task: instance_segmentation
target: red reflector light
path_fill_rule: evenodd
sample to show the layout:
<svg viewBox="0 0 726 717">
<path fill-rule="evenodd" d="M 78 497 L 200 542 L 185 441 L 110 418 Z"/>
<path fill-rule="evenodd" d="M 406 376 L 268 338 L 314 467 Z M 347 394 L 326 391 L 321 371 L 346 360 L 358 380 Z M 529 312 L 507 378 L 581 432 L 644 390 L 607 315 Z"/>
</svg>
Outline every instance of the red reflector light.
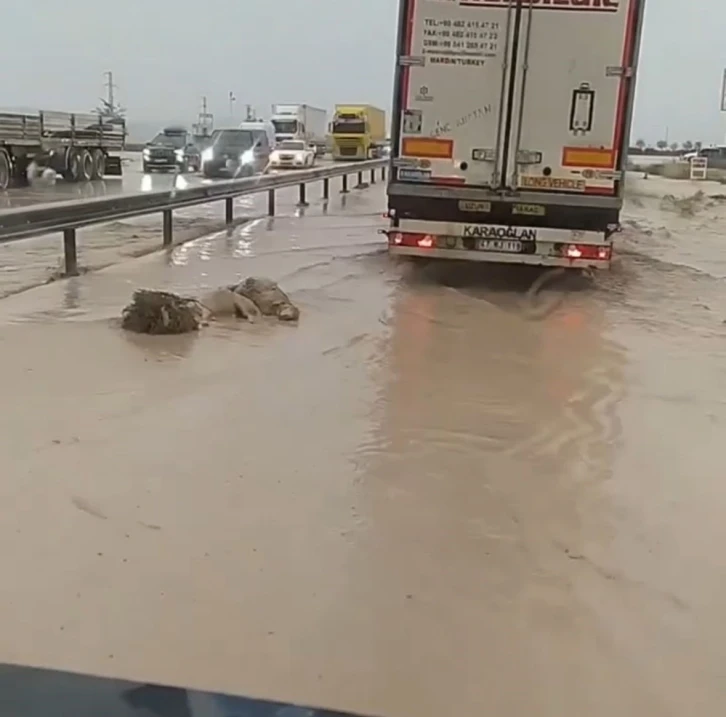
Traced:
<svg viewBox="0 0 726 717">
<path fill-rule="evenodd" d="M 427 234 L 392 232 L 389 235 L 389 243 L 399 246 L 418 248 L 433 248 L 435 245 L 435 237 Z"/>
<path fill-rule="evenodd" d="M 579 259 L 609 261 L 611 257 L 611 248 L 608 246 L 604 246 L 581 244 L 569 244 L 564 247 L 562 253 L 566 257 L 574 260 Z"/>
</svg>

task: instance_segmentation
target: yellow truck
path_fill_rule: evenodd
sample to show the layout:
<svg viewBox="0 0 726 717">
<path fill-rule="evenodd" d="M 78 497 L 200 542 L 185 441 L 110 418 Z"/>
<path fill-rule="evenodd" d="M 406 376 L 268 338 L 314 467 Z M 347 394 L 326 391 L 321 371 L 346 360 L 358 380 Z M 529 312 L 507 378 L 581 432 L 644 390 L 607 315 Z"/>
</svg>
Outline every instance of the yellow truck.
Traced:
<svg viewBox="0 0 726 717">
<path fill-rule="evenodd" d="M 331 127 L 333 161 L 352 161 L 378 158 L 383 157 L 387 131 L 385 111 L 367 104 L 336 105 Z"/>
</svg>

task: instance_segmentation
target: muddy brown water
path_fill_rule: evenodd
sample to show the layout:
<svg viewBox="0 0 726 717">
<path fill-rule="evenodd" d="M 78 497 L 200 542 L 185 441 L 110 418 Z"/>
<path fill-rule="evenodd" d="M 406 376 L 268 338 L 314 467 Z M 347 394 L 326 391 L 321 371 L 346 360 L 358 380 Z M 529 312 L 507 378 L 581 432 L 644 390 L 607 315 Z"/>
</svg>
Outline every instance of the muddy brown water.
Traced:
<svg viewBox="0 0 726 717">
<path fill-rule="evenodd" d="M 720 548 L 726 537 L 724 476 L 726 207 L 720 199 L 697 199 L 686 210 L 663 195 L 696 191 L 661 179 L 633 184 L 616 267 L 593 282 L 557 281 L 528 303 L 524 293 L 535 274 L 448 265 L 420 270 L 388 260 L 378 234 L 383 196 L 375 189 L 294 216 L 259 221 L 98 272 L 10 297 L 0 302 L 2 499 L 0 618 L 1 660 L 292 700 L 380 715 L 430 717 L 446 714 L 578 716 L 719 714 L 726 700 L 726 563 Z M 218 323 L 197 336 L 154 340 L 121 334 L 113 320 L 138 285 L 194 292 L 252 273 L 276 277 L 304 311 L 300 325 Z"/>
</svg>

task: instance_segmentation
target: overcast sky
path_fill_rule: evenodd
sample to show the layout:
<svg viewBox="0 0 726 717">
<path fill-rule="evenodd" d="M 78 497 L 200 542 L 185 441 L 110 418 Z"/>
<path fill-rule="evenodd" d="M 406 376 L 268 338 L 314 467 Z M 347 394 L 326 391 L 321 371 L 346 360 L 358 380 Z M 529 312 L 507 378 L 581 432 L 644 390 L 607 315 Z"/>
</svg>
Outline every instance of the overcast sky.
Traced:
<svg viewBox="0 0 726 717">
<path fill-rule="evenodd" d="M 213 112 L 220 118 L 228 116 L 228 91 L 236 93 L 238 116 L 247 101 L 264 113 L 272 102 L 303 102 L 329 108 L 337 102 L 367 102 L 386 107 L 390 104 L 397 0 L 116 0 L 28 0 L 6 3 L 2 11 L 3 37 L 0 49 L 0 106 L 91 110 L 102 91 L 103 71 L 114 70 L 119 96 L 131 120 L 194 121 L 202 94 L 207 94 Z M 649 0 L 642 52 L 634 136 L 654 141 L 664 136 L 668 126 L 670 140 L 722 141 L 726 132 L 726 121 L 718 111 L 722 70 L 726 65 L 726 0 Z"/>
</svg>

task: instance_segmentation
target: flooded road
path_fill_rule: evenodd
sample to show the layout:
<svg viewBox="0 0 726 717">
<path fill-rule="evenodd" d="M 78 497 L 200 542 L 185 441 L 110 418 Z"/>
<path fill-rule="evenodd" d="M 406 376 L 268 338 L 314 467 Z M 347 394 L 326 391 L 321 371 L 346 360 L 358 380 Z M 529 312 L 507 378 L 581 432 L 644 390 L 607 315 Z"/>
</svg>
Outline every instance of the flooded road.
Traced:
<svg viewBox="0 0 726 717">
<path fill-rule="evenodd" d="M 123 177 L 108 177 L 104 180 L 81 183 L 64 182 L 61 178 L 52 186 L 39 183 L 30 187 L 14 188 L 0 194 L 0 210 L 33 205 L 48 202 L 84 199 L 145 191 L 164 190 L 173 188 L 175 181 L 174 173 L 164 173 L 144 174 L 141 165 L 141 152 L 121 152 Z M 181 175 L 188 184 L 200 184 L 203 180 L 199 174 L 188 174 Z"/>
<path fill-rule="evenodd" d="M 726 208 L 716 186 L 693 198 L 696 188 L 659 179 L 633 180 L 617 266 L 593 283 L 561 281 L 529 300 L 525 293 L 535 274 L 452 266 L 418 269 L 389 261 L 380 239 L 382 190 L 367 190 L 293 216 L 259 220 L 176 248 L 0 301 L 0 344 L 3 356 L 0 500 L 8 507 L 0 524 L 2 584 L 0 591 L 1 660 L 235 692 L 379 715 L 432 717 L 444 714 L 657 717 L 720 713 L 726 698 L 726 561 L 718 548 L 726 538 L 722 436 L 726 419 L 725 254 Z M 252 274 L 277 278 L 304 312 L 299 327 L 216 323 L 198 336 L 163 339 L 122 335 L 112 320 L 139 286 L 195 292 Z"/>
<path fill-rule="evenodd" d="M 109 177 L 103 180 L 77 184 L 64 182 L 61 178 L 53 185 L 46 185 L 39 183 L 33 186 L 12 189 L 5 192 L 0 192 L 0 210 L 30 206 L 43 203 L 96 198 L 124 194 L 169 190 L 214 183 L 221 180 L 203 178 L 202 173 L 184 173 L 176 176 L 174 172 L 162 172 L 144 173 L 141 164 L 141 152 L 122 152 L 123 177 Z M 315 166 L 328 165 L 332 163 L 328 158 L 319 158 Z"/>
<path fill-rule="evenodd" d="M 162 215 L 158 213 L 80 229 L 78 233 L 79 264 L 81 271 L 95 270 L 158 250 L 162 242 Z M 0 245 L 0 298 L 55 280 L 63 275 L 62 235 L 56 234 Z M 182 242 L 208 234 L 224 226 L 224 202 L 215 202 L 174 211 L 174 242 Z M 236 224 L 267 215 L 267 194 L 239 196 L 234 201 L 234 212 Z M 278 216 L 297 216 L 298 191 L 294 187 L 277 190 L 276 209 Z M 308 201 L 313 204 L 321 199 L 322 182 L 308 185 Z M 339 187 L 340 179 L 331 181 L 331 193 L 335 194 Z M 178 187 L 190 179 L 178 178 Z"/>
</svg>

